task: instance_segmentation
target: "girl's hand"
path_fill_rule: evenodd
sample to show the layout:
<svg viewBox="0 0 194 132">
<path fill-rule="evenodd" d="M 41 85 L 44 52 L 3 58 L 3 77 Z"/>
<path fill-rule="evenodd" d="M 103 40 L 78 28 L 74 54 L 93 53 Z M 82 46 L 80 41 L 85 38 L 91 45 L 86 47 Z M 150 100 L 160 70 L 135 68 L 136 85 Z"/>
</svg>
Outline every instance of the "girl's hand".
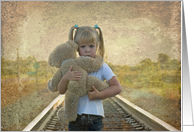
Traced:
<svg viewBox="0 0 194 132">
<path fill-rule="evenodd" d="M 66 74 L 63 76 L 58 85 L 58 90 L 60 94 L 65 94 L 65 93 L 67 89 L 68 81 L 80 80 L 79 79 L 81 78 L 82 74 L 80 71 L 70 71 L 72 70 L 72 66 L 70 66 L 70 67 Z"/>
<path fill-rule="evenodd" d="M 100 93 L 93 85 L 92 88 L 94 91 L 90 92 L 88 92 L 89 101 L 90 100 L 100 99 Z"/>
<path fill-rule="evenodd" d="M 82 75 L 83 74 L 79 71 L 70 71 L 72 70 L 72 66 L 70 66 L 69 71 L 68 69 L 67 73 L 62 77 L 68 81 L 75 81 L 80 79 Z"/>
</svg>

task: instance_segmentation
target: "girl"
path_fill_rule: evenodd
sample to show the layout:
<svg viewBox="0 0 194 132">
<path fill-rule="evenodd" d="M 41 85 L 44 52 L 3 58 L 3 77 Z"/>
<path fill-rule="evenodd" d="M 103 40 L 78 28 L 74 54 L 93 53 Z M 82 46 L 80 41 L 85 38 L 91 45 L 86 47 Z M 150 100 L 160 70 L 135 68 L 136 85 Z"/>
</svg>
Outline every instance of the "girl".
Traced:
<svg viewBox="0 0 194 132">
<path fill-rule="evenodd" d="M 103 124 L 102 119 L 104 116 L 104 112 L 103 107 L 102 100 L 120 93 L 121 91 L 121 86 L 118 80 L 113 72 L 110 68 L 106 63 L 103 63 L 102 67 L 96 72 L 89 73 L 87 74 L 92 75 L 102 80 L 102 81 L 106 80 L 109 83 L 110 87 L 105 90 L 100 92 L 93 86 L 93 91 L 84 96 L 79 99 L 78 110 L 77 112 L 78 114 L 76 121 L 70 122 L 69 123 L 68 127 L 69 131 L 99 131 L 103 129 Z M 100 28 L 96 25 L 94 26 L 96 27 L 91 27 L 87 26 L 79 27 L 76 25 L 70 29 L 69 38 L 71 40 L 75 41 L 78 45 L 78 52 L 80 56 L 87 56 L 92 57 L 94 58 L 96 54 L 100 54 L 103 58 L 104 56 L 105 49 L 104 47 L 103 36 Z M 60 94 L 64 94 L 66 91 L 67 86 L 69 81 L 74 80 L 79 80 L 80 77 L 81 79 L 81 72 L 77 71 L 71 71 L 72 67 L 71 65 L 68 72 L 63 76 L 58 85 L 58 90 Z M 74 32 L 75 30 L 75 34 L 74 36 Z"/>
</svg>

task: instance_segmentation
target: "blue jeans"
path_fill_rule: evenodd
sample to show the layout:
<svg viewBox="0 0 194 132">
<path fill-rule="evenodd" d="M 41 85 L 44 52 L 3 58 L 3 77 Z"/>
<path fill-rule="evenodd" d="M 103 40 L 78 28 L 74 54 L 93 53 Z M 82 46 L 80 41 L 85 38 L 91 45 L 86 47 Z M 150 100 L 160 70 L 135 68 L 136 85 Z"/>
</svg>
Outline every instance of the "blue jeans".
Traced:
<svg viewBox="0 0 194 132">
<path fill-rule="evenodd" d="M 102 116 L 95 115 L 81 114 L 83 115 L 78 115 L 77 119 L 75 121 L 69 122 L 68 129 L 70 131 L 102 131 L 104 125 L 102 121 L 103 116 L 102 118 Z"/>
</svg>

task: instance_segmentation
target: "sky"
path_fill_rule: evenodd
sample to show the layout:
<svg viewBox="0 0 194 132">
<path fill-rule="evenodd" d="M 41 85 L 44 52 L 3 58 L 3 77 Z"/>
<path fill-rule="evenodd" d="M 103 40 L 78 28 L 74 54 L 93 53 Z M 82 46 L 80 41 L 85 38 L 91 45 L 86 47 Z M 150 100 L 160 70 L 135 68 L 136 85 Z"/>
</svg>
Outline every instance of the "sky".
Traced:
<svg viewBox="0 0 194 132">
<path fill-rule="evenodd" d="M 172 59 L 177 59 L 181 61 L 181 1 L 101 1 L 35 1 L 4 1 L 1 5 L 1 35 L 2 33 L 1 42 L 1 57 L 4 57 L 8 59 L 15 60 L 17 55 L 17 49 L 18 47 L 20 57 L 35 56 L 39 61 L 44 60 L 48 60 L 48 56 L 56 46 L 67 41 L 68 41 L 68 35 L 70 28 L 76 24 L 79 26 L 93 26 L 97 24 L 102 30 L 106 51 L 106 61 L 110 62 L 117 65 L 127 65 L 132 66 L 149 57 L 151 60 L 156 62 L 159 53 L 165 53 Z"/>
</svg>

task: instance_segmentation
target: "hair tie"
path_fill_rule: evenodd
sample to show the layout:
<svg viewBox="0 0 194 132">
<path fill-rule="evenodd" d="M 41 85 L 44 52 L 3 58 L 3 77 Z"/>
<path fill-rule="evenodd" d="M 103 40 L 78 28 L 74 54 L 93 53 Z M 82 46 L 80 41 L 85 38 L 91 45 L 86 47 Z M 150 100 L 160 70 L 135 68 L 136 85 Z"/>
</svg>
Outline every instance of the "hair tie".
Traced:
<svg viewBox="0 0 194 132">
<path fill-rule="evenodd" d="M 98 25 L 93 26 L 96 28 L 98 28 Z"/>
<path fill-rule="evenodd" d="M 79 26 L 75 24 L 76 29 L 77 27 Z"/>
</svg>

